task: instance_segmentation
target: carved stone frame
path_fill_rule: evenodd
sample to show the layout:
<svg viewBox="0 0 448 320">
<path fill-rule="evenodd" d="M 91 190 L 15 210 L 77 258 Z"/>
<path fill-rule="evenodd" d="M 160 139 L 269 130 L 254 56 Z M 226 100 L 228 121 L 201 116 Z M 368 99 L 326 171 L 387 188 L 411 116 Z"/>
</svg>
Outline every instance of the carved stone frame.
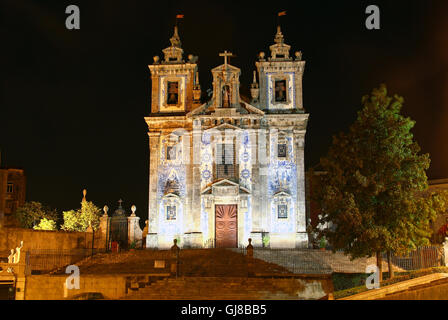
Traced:
<svg viewBox="0 0 448 320">
<path fill-rule="evenodd" d="M 159 96 L 159 112 L 179 112 L 185 110 L 185 90 L 184 86 L 185 84 L 184 77 L 174 76 L 166 76 L 160 78 L 161 86 Z M 178 104 L 167 104 L 168 92 L 168 82 L 178 82 Z"/>
<path fill-rule="evenodd" d="M 286 74 L 281 73 L 281 74 L 272 75 L 271 77 L 272 97 L 270 103 L 274 106 L 287 106 L 291 104 L 292 100 L 291 95 L 289 91 L 290 79 L 290 75 Z M 275 82 L 278 81 L 282 81 L 283 79 L 286 83 L 286 101 L 282 102 L 277 102 L 275 99 Z"/>
</svg>

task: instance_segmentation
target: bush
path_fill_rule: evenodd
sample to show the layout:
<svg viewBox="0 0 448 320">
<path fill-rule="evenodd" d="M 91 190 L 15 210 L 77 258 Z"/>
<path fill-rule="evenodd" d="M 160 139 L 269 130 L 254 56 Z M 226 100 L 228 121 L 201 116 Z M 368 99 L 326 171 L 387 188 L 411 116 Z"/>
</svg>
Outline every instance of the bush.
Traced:
<svg viewBox="0 0 448 320">
<path fill-rule="evenodd" d="M 33 227 L 34 230 L 57 230 L 56 223 L 54 220 L 51 220 L 44 218 L 42 219 L 41 219 L 39 224 Z"/>
<path fill-rule="evenodd" d="M 46 206 L 39 202 L 30 201 L 32 202 L 25 202 L 23 206 L 19 207 L 14 214 L 15 218 L 19 221 L 21 228 L 33 228 L 40 223 L 41 219 L 46 219 L 56 221 L 58 217 L 57 211 Z"/>
<path fill-rule="evenodd" d="M 395 273 L 396 275 L 393 279 L 389 279 L 381 282 L 380 288 L 386 286 L 394 284 L 400 282 L 416 278 L 430 274 L 437 273 L 448 273 L 448 267 L 434 267 L 432 268 L 424 269 L 402 272 Z M 361 284 L 359 286 L 345 289 L 339 289 L 350 282 L 340 281 L 340 275 L 337 275 L 333 280 L 334 290 L 335 288 L 334 297 L 335 299 L 339 299 L 360 293 L 368 290 L 365 284 L 365 281 Z M 347 275 L 347 278 L 353 277 L 355 275 Z M 367 278 L 368 274 L 365 274 L 365 278 Z M 358 276 L 362 274 L 356 274 Z"/>
</svg>

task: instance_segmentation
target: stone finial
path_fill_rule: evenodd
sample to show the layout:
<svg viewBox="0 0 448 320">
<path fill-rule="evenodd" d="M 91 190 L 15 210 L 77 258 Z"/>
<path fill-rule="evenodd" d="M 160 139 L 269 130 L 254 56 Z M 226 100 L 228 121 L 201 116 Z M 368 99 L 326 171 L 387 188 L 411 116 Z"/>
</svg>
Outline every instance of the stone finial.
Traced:
<svg viewBox="0 0 448 320">
<path fill-rule="evenodd" d="M 106 217 L 108 214 L 109 208 L 106 204 L 103 208 L 104 214 Z"/>
<path fill-rule="evenodd" d="M 253 257 L 253 245 L 251 244 L 252 240 L 250 237 L 248 240 L 249 243 L 246 249 L 247 250 L 246 253 L 247 251 L 247 256 L 251 258 Z"/>
<path fill-rule="evenodd" d="M 300 60 L 298 61 L 302 60 L 302 52 L 300 51 L 296 51 L 295 54 L 296 60 Z"/>
<path fill-rule="evenodd" d="M 194 78 L 193 95 L 193 100 L 196 102 L 200 102 L 201 96 L 201 87 L 199 81 L 199 72 L 196 70 Z"/>
<path fill-rule="evenodd" d="M 132 214 L 130 215 L 135 216 L 136 206 L 134 205 L 133 204 L 131 208 Z"/>
<path fill-rule="evenodd" d="M 280 44 L 284 43 L 284 37 L 281 31 L 281 28 L 279 24 L 277 27 L 277 32 L 275 36 L 275 40 L 274 38 L 275 43 Z"/>
<path fill-rule="evenodd" d="M 178 29 L 177 24 L 174 28 L 174 33 L 172 37 L 170 38 L 171 46 L 181 48 L 181 43 L 180 38 L 178 34 Z"/>
<path fill-rule="evenodd" d="M 180 249 L 177 244 L 178 240 L 176 239 L 174 239 L 173 242 L 174 243 L 172 247 L 171 248 L 171 252 L 173 256 L 174 257 L 178 257 L 178 256 Z"/>
<path fill-rule="evenodd" d="M 89 224 L 86 230 L 86 232 L 91 233 L 89 232 L 93 232 L 93 230 L 92 225 L 90 220 L 89 223 Z"/>
<path fill-rule="evenodd" d="M 11 252 L 9 256 L 8 257 L 8 263 L 14 263 L 14 249 L 11 249 Z"/>
<path fill-rule="evenodd" d="M 13 256 L 13 263 L 19 263 L 20 261 L 21 254 L 21 250 L 23 247 L 23 241 L 21 241 L 20 246 L 21 247 L 16 247 L 15 252 Z M 11 253 L 13 253 L 13 250 L 11 250 Z"/>
<path fill-rule="evenodd" d="M 159 56 L 155 56 L 153 57 L 154 63 L 154 64 L 158 64 L 159 62 L 159 58 L 160 60 Z"/>
<path fill-rule="evenodd" d="M 87 191 L 86 189 L 83 189 L 82 194 L 83 194 L 83 198 L 82 201 L 86 201 L 86 197 Z"/>
<path fill-rule="evenodd" d="M 265 58 L 265 53 L 264 52 L 260 52 L 259 55 L 259 59 L 263 61 Z"/>
<path fill-rule="evenodd" d="M 251 96 L 253 100 L 257 100 L 259 97 L 259 86 L 256 79 L 256 71 L 254 71 L 253 76 L 253 83 L 252 83 L 250 88 Z"/>
</svg>

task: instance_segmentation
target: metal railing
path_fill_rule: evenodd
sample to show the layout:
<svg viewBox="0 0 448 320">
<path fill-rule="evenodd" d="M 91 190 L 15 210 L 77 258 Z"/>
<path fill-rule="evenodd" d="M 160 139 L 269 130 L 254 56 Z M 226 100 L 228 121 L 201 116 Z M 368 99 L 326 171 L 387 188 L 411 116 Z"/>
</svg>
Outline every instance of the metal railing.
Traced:
<svg viewBox="0 0 448 320">
<path fill-rule="evenodd" d="M 428 246 L 420 247 L 416 250 L 411 252 L 407 255 L 404 256 L 394 255 L 391 256 L 391 262 L 396 266 L 404 270 L 415 270 L 434 267 L 443 266 L 444 264 L 444 251 L 442 246 L 434 246 Z M 387 256 L 384 252 L 383 256 L 383 260 L 387 261 Z"/>
<path fill-rule="evenodd" d="M 38 273 L 44 273 L 52 271 L 52 270 L 76 263 L 90 256 L 94 255 L 98 253 L 104 253 L 106 249 L 96 249 L 92 250 L 91 248 L 87 249 L 82 248 L 80 249 L 33 249 L 29 250 L 29 261 L 31 272 Z"/>
</svg>

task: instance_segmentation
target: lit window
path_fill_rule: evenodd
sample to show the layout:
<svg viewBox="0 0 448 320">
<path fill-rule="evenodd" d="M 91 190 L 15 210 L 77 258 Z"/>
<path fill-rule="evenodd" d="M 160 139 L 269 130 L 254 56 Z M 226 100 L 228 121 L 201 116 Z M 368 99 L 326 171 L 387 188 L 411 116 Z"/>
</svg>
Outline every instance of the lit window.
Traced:
<svg viewBox="0 0 448 320">
<path fill-rule="evenodd" d="M 234 144 L 217 144 L 216 163 L 216 170 L 217 178 L 232 178 L 236 176 L 237 169 L 234 164 Z"/>
<path fill-rule="evenodd" d="M 168 220 L 176 220 L 176 206 L 166 206 L 167 221 Z"/>
<path fill-rule="evenodd" d="M 178 87 L 178 82 L 168 82 L 167 85 L 168 88 L 167 93 L 167 104 L 170 105 L 177 105 L 178 103 L 178 98 L 179 94 Z"/>
<path fill-rule="evenodd" d="M 287 151 L 287 147 L 286 144 L 278 144 L 278 157 L 281 158 L 286 158 Z"/>
<path fill-rule="evenodd" d="M 282 204 L 278 205 L 278 219 L 287 219 L 288 217 L 288 212 L 287 214 L 288 208 L 289 207 L 285 204 Z"/>
<path fill-rule="evenodd" d="M 13 183 L 7 183 L 7 193 L 13 193 L 14 187 Z"/>
</svg>

